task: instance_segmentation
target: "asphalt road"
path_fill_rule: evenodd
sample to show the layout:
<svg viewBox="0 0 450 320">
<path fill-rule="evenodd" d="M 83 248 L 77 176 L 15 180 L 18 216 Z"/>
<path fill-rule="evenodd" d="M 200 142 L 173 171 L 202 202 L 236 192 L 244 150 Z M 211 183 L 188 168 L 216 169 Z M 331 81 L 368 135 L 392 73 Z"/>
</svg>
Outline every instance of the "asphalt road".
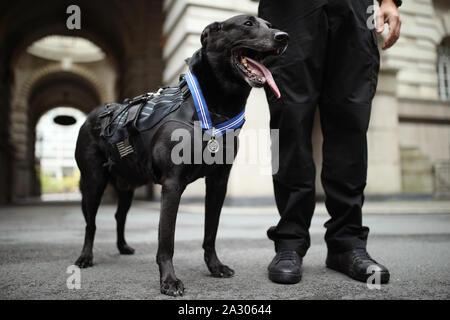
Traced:
<svg viewBox="0 0 450 320">
<path fill-rule="evenodd" d="M 272 283 L 267 279 L 266 268 L 274 254 L 272 243 L 265 236 L 266 229 L 277 221 L 277 214 L 270 208 L 225 209 L 220 225 L 217 245 L 218 254 L 222 261 L 234 269 L 236 273 L 232 279 L 217 279 L 210 276 L 204 263 L 201 247 L 203 232 L 203 214 L 194 207 L 183 207 L 178 217 L 174 263 L 177 275 L 184 283 L 186 290 L 184 299 L 450 299 L 450 206 L 447 214 L 443 211 L 418 213 L 416 204 L 410 203 L 413 214 L 398 209 L 395 214 L 388 214 L 387 205 L 382 205 L 384 214 L 369 213 L 365 217 L 363 222 L 371 228 L 368 248 L 371 255 L 391 270 L 391 283 L 370 291 L 364 283 L 356 282 L 325 267 L 326 246 L 323 240 L 324 231 L 323 224 L 328 217 L 320 212 L 314 217 L 311 229 L 312 245 L 304 261 L 304 272 L 302 281 L 295 285 L 280 285 Z M 94 267 L 81 270 L 81 289 L 68 289 L 66 283 L 67 277 L 66 268 L 74 263 L 80 252 L 84 235 L 84 222 L 78 205 L 50 205 L 7 207 L 0 208 L 0 299 L 175 299 L 159 294 L 158 268 L 155 261 L 158 217 L 157 205 L 139 202 L 132 207 L 128 218 L 127 235 L 128 243 L 136 249 L 134 256 L 120 256 L 115 246 L 115 235 L 114 206 L 106 205 L 102 206 L 97 217 L 97 232 L 94 251 Z"/>
</svg>

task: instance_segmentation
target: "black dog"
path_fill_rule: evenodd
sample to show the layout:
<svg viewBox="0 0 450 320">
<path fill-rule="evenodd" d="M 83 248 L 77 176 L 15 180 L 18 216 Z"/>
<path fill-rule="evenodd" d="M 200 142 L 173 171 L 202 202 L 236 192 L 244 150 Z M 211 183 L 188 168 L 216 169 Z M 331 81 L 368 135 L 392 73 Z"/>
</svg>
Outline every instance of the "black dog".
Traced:
<svg viewBox="0 0 450 320">
<path fill-rule="evenodd" d="M 205 212 L 204 258 L 207 266 L 214 277 L 230 277 L 234 274 L 233 270 L 220 262 L 215 252 L 215 242 L 221 209 L 224 201 L 231 164 L 205 164 L 174 164 L 171 157 L 171 152 L 177 142 L 171 140 L 171 135 L 176 129 L 183 128 L 194 136 L 194 127 L 191 123 L 198 120 L 193 98 L 191 94 L 184 98 L 179 109 L 169 114 L 170 121 L 163 121 L 151 131 L 151 135 L 142 134 L 141 139 L 146 156 L 136 162 L 138 169 L 130 167 L 123 170 L 115 170 L 113 165 L 108 165 L 111 151 L 106 140 L 101 134 L 104 127 L 104 116 L 105 106 L 98 108 L 91 112 L 80 130 L 75 156 L 81 173 L 80 187 L 82 195 L 82 210 L 87 224 L 84 245 L 76 264 L 83 268 L 93 265 L 93 244 L 96 227 L 95 218 L 102 195 L 107 184 L 111 182 L 118 194 L 118 206 L 115 216 L 117 224 L 117 245 L 121 254 L 133 254 L 135 250 L 126 243 L 124 236 L 124 227 L 127 213 L 132 201 L 134 189 L 152 179 L 156 182 L 162 184 L 162 190 L 157 259 L 160 271 L 161 292 L 173 296 L 182 295 L 184 291 L 183 283 L 175 276 L 173 262 L 175 224 L 180 198 L 186 185 L 204 176 L 206 183 Z M 239 15 L 220 23 L 216 21 L 205 28 L 201 36 L 202 47 L 188 60 L 189 69 L 197 78 L 206 103 L 209 108 L 213 127 L 242 113 L 252 87 L 261 87 L 268 84 L 278 98 L 280 94 L 270 72 L 259 62 L 267 57 L 280 55 L 286 48 L 288 40 L 288 34 L 275 29 L 267 21 L 247 15 Z M 218 139 L 224 149 L 225 139 Z M 120 152 L 130 150 L 122 147 Z M 141 172 L 152 172 L 147 175 Z"/>
</svg>

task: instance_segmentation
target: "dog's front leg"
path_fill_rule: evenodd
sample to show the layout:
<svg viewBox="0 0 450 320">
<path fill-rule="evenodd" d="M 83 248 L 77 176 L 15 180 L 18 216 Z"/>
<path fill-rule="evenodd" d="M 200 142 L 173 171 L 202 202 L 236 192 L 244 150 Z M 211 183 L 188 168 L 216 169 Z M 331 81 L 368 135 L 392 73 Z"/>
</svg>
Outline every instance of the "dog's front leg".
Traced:
<svg viewBox="0 0 450 320">
<path fill-rule="evenodd" d="M 175 180 L 172 180 L 163 182 L 159 229 L 158 241 L 157 264 L 158 262 L 160 273 L 160 283 L 161 293 L 173 296 L 181 296 L 184 292 L 184 287 L 182 281 L 176 278 L 172 260 L 174 251 L 174 243 L 175 229 L 177 213 L 181 195 L 184 190 L 185 186 L 180 184 L 180 182 Z"/>
<path fill-rule="evenodd" d="M 216 253 L 215 244 L 220 215 L 226 193 L 229 174 L 232 165 L 224 165 L 222 170 L 221 170 L 214 175 L 206 177 L 205 218 L 205 230 L 203 246 L 204 252 L 204 258 L 207 266 L 212 275 L 216 277 L 231 277 L 234 275 L 234 271 L 219 260 Z"/>
</svg>

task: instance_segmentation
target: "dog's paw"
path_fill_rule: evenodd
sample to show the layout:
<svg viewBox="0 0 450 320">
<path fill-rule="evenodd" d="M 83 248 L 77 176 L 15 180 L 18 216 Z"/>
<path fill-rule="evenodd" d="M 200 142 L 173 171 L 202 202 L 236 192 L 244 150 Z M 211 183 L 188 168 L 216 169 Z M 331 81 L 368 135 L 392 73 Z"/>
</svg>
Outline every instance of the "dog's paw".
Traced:
<svg viewBox="0 0 450 320">
<path fill-rule="evenodd" d="M 76 260 L 75 265 L 76 265 L 81 268 L 87 268 L 93 266 L 93 256 L 91 255 L 83 255 L 83 254 Z"/>
<path fill-rule="evenodd" d="M 210 272 L 213 277 L 222 278 L 228 278 L 232 277 L 235 273 L 234 270 L 225 265 L 219 264 L 221 265 L 211 266 L 209 268 Z"/>
<path fill-rule="evenodd" d="M 126 244 L 122 244 L 124 245 L 117 245 L 118 249 L 120 253 L 121 254 L 125 255 L 129 255 L 134 254 L 135 250 L 135 249 Z"/>
<path fill-rule="evenodd" d="M 161 293 L 171 296 L 177 297 L 178 296 L 183 296 L 184 292 L 184 286 L 181 280 L 177 279 L 175 280 L 166 280 L 161 282 Z"/>
</svg>

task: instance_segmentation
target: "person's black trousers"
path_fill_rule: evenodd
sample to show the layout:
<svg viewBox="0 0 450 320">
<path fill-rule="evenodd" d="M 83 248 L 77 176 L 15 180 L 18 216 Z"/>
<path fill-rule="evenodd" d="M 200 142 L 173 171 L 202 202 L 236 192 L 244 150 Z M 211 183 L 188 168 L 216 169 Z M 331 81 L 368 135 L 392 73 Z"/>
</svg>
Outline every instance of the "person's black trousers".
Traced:
<svg viewBox="0 0 450 320">
<path fill-rule="evenodd" d="M 313 162 L 311 136 L 315 110 L 319 106 L 323 139 L 323 165 L 321 178 L 326 197 L 326 206 L 331 218 L 325 223 L 326 231 L 325 239 L 330 252 L 341 252 L 357 248 L 365 248 L 369 229 L 362 225 L 362 209 L 367 172 L 367 146 L 366 135 L 369 123 L 372 100 L 376 90 L 379 65 L 379 55 L 375 30 L 369 28 L 367 22 L 371 14 L 367 11 L 373 0 L 260 0 L 259 16 L 270 22 L 277 28 L 290 33 L 289 47 L 282 56 L 267 62 L 281 93 L 281 98 L 276 100 L 271 90 L 266 90 L 270 108 L 271 120 L 270 125 L 272 129 L 279 129 L 279 170 L 273 177 L 276 203 L 281 217 L 278 225 L 268 229 L 268 235 L 275 243 L 275 250 L 294 250 L 303 257 L 310 245 L 309 227 L 315 206 L 315 167 Z"/>
</svg>

